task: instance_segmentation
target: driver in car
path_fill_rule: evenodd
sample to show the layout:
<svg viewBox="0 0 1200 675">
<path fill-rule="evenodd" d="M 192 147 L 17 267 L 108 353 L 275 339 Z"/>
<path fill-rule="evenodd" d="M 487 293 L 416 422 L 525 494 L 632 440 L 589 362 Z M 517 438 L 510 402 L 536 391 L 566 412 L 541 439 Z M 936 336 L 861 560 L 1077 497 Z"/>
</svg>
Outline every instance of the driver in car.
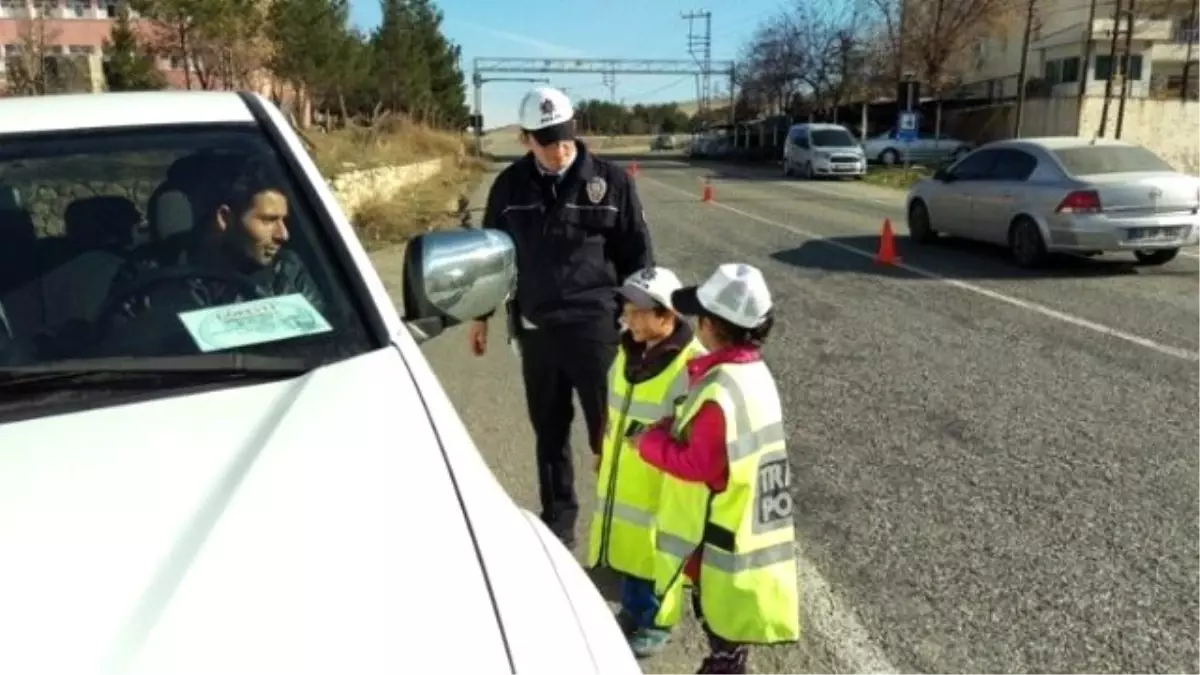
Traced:
<svg viewBox="0 0 1200 675">
<path fill-rule="evenodd" d="M 200 241 L 194 255 L 194 262 L 204 267 L 232 270 L 252 280 L 264 296 L 271 296 L 301 293 L 319 310 L 323 309 L 324 299 L 299 255 L 285 245 L 289 240 L 287 198 L 279 187 L 270 181 L 252 178 L 235 185 L 224 202 L 217 207 L 211 232 L 200 232 Z M 243 296 L 238 286 L 206 283 L 205 288 L 211 293 L 208 304 L 224 304 L 255 299 Z"/>
<path fill-rule="evenodd" d="M 187 288 L 187 306 L 177 308 L 182 310 L 243 302 L 263 297 L 300 293 L 319 311 L 324 310 L 325 302 L 321 292 L 300 256 L 286 246 L 290 237 L 287 222 L 289 211 L 287 198 L 278 183 L 251 169 L 243 173 L 218 201 L 210 219 L 202 220 L 193 234 L 193 239 L 176 264 L 167 266 L 153 260 L 142 260 L 138 266 L 119 276 L 114 284 L 114 293 L 121 294 L 125 288 L 130 294 L 123 304 L 126 315 L 137 314 L 138 305 L 148 306 L 156 304 L 162 294 L 159 289 L 146 288 L 144 294 L 137 290 L 149 272 L 177 267 L 182 271 L 195 269 L 196 273 L 171 283 L 163 282 L 159 287 Z"/>
</svg>

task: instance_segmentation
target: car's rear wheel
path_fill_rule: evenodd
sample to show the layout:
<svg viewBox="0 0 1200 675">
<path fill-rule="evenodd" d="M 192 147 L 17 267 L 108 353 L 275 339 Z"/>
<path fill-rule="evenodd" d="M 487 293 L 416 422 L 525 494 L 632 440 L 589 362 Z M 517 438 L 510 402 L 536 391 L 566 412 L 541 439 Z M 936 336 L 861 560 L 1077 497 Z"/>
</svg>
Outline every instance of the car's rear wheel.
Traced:
<svg viewBox="0 0 1200 675">
<path fill-rule="evenodd" d="M 785 158 L 782 162 L 782 170 L 784 178 L 789 178 L 793 176 L 793 173 L 790 161 Z"/>
<path fill-rule="evenodd" d="M 909 209 L 907 221 L 910 237 L 914 242 L 922 244 L 930 243 L 937 239 L 938 233 L 932 228 L 927 207 L 924 202 L 918 199 L 913 202 Z"/>
<path fill-rule="evenodd" d="M 1014 260 L 1018 266 L 1028 269 L 1036 268 L 1044 264 L 1047 257 L 1047 252 L 1044 240 L 1035 222 L 1028 218 L 1022 217 L 1013 222 L 1009 231 L 1009 248 Z"/>
<path fill-rule="evenodd" d="M 1178 254 L 1181 249 L 1175 248 L 1170 249 L 1142 250 L 1133 252 L 1139 265 L 1162 265 L 1174 259 Z"/>
<path fill-rule="evenodd" d="M 892 166 L 899 163 L 899 154 L 893 149 L 890 148 L 883 151 L 879 156 L 879 162 L 886 166 Z"/>
<path fill-rule="evenodd" d="M 813 180 L 815 176 L 813 168 L 811 161 L 806 161 L 802 174 L 803 178 L 807 180 Z"/>
</svg>

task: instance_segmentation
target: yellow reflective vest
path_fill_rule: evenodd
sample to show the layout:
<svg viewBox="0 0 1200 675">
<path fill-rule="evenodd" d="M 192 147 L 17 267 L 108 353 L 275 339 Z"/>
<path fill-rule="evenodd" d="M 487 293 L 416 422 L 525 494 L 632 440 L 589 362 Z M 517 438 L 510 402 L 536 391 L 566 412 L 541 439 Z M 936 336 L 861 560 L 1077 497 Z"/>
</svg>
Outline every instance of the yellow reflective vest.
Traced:
<svg viewBox="0 0 1200 675">
<path fill-rule="evenodd" d="M 678 438 L 686 438 L 689 422 L 705 402 L 713 401 L 721 407 L 725 421 L 729 476 L 726 490 L 714 495 L 707 486 L 664 475 L 656 521 L 655 588 L 663 600 L 656 623 L 670 627 L 679 621 L 683 568 L 692 554 L 700 550 L 701 560 L 697 591 L 707 626 L 718 636 L 734 643 L 771 644 L 798 640 L 800 631 L 798 586 L 790 467 L 785 447 L 781 402 L 773 377 L 764 362 L 719 364 L 703 376 L 677 407 L 672 433 Z"/>
<path fill-rule="evenodd" d="M 654 534 L 653 519 L 663 474 L 642 459 L 630 438 L 659 420 L 672 415 L 676 401 L 685 397 L 688 383 L 686 362 L 705 352 L 699 342 L 693 338 L 676 354 L 669 365 L 651 379 L 633 384 L 626 378 L 627 353 L 623 345 L 610 368 L 608 380 L 608 401 L 602 460 L 598 475 L 596 509 L 591 523 L 587 563 L 589 567 L 604 566 L 625 574 L 648 580 L 654 579 Z"/>
</svg>

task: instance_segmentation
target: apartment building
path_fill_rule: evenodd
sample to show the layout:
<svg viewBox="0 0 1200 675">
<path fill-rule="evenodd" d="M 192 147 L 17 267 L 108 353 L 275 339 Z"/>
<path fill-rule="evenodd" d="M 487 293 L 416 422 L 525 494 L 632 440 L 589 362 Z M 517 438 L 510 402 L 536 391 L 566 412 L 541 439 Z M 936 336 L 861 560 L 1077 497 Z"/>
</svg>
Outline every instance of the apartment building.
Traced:
<svg viewBox="0 0 1200 675">
<path fill-rule="evenodd" d="M 1078 93 L 1081 82 L 1086 81 L 1086 94 L 1102 96 L 1113 65 L 1110 52 L 1114 26 L 1112 1 L 1099 0 L 1093 24 L 1091 58 L 1083 64 L 1090 3 L 1086 0 L 1041 0 L 1037 7 L 1030 44 L 1027 78 L 1040 80 L 1050 96 L 1072 96 Z M 1177 97 L 1182 86 L 1185 62 L 1192 61 L 1190 93 L 1195 98 L 1198 87 L 1200 48 L 1195 14 L 1180 6 L 1177 10 L 1150 12 L 1134 21 L 1127 78 L 1129 96 L 1137 98 Z M 962 95 L 1002 99 L 1017 96 L 1024 22 L 1017 22 L 1004 35 L 977 43 L 970 58 L 971 62 L 963 78 Z M 1118 29 L 1118 57 L 1123 52 L 1127 22 L 1122 20 Z M 1114 87 L 1114 96 L 1121 90 Z"/>
</svg>

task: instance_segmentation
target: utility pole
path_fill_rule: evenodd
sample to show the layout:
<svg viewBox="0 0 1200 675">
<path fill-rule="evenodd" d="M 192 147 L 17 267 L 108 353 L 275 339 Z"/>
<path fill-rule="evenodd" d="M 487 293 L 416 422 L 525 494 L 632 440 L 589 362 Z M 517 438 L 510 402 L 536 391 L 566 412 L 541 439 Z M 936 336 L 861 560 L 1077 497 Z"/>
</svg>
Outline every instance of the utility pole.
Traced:
<svg viewBox="0 0 1200 675">
<path fill-rule="evenodd" d="M 608 71 L 602 74 L 602 84 L 609 89 L 610 97 L 610 101 L 614 103 L 616 102 L 615 90 L 616 86 L 616 77 L 615 72 Z"/>
<path fill-rule="evenodd" d="M 1018 88 L 1013 134 L 1014 138 L 1021 138 L 1023 116 L 1026 99 L 1026 82 L 1028 67 L 1028 55 L 1035 13 L 1036 0 L 1028 0 L 1025 24 L 1023 34 L 1022 48 L 1017 82 Z"/>
<path fill-rule="evenodd" d="M 905 65 L 905 40 L 907 5 L 907 0 L 899 0 L 899 10 L 896 47 L 896 70 L 895 74 L 897 86 L 904 79 Z"/>
<path fill-rule="evenodd" d="M 707 10 L 699 10 L 680 14 L 682 18 L 688 21 L 688 52 L 702 69 L 702 82 L 698 110 L 707 111 L 710 105 L 711 93 L 711 12 Z M 696 32 L 694 22 L 698 19 L 704 19 L 704 31 L 702 35 Z"/>
<path fill-rule="evenodd" d="M 1188 14 L 1188 51 L 1186 60 L 1183 61 L 1183 87 L 1180 91 L 1180 101 L 1188 101 L 1188 90 L 1192 89 L 1192 45 L 1196 40 L 1196 0 L 1192 0 L 1192 13 Z"/>
<path fill-rule="evenodd" d="M 1121 79 L 1121 87 L 1116 124 L 1115 138 L 1120 139 L 1122 132 L 1124 113 L 1130 85 L 1129 80 L 1129 74 L 1131 63 L 1131 43 L 1134 30 L 1135 10 L 1136 0 L 1129 0 L 1127 11 L 1127 31 L 1125 35 L 1122 58 Z"/>
<path fill-rule="evenodd" d="M 1121 0 L 1115 0 L 1112 18 L 1110 49 L 1109 70 L 1106 81 L 1098 136 L 1103 137 L 1106 133 L 1108 117 L 1112 93 L 1112 86 L 1117 70 L 1117 43 L 1122 12 L 1122 5 Z"/>
<path fill-rule="evenodd" d="M 1080 63 L 1079 81 L 1077 94 L 1076 133 L 1082 136 L 1083 113 L 1089 82 L 1089 74 L 1092 70 L 1090 65 L 1092 60 L 1094 48 L 1093 44 L 1094 26 L 1097 10 L 1098 0 L 1091 0 L 1085 31 L 1082 57 Z"/>
</svg>

